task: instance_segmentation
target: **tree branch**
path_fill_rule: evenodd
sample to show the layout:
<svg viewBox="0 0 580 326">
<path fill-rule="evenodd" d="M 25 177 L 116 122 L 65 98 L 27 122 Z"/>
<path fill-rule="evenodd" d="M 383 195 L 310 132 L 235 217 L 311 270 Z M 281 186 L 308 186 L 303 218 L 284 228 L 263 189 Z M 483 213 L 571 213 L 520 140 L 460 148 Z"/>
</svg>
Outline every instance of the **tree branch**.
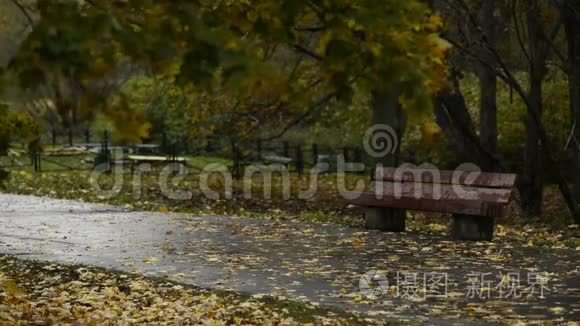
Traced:
<svg viewBox="0 0 580 326">
<path fill-rule="evenodd" d="M 299 32 L 309 32 L 314 33 L 323 31 L 327 28 L 324 26 L 314 26 L 310 27 L 296 27 L 293 29 Z"/>
<path fill-rule="evenodd" d="M 560 18 L 559 20 L 553 31 L 552 31 L 548 37 L 545 33 L 541 33 L 541 37 L 542 41 L 546 43 L 552 50 L 555 55 L 561 60 L 563 64 L 566 64 L 567 60 L 560 50 L 558 49 L 556 45 L 553 41 L 556 37 L 559 32 L 562 25 L 562 21 Z M 565 71 L 566 72 L 568 71 L 568 67 Z"/>
<path fill-rule="evenodd" d="M 323 57 L 308 49 L 298 44 L 294 44 L 293 46 L 295 50 L 308 56 L 318 61 L 322 61 L 324 59 Z"/>
<path fill-rule="evenodd" d="M 573 217 L 579 216 L 578 208 L 576 204 L 571 191 L 567 183 L 566 178 L 562 175 L 561 171 L 557 166 L 556 161 L 553 156 L 546 132 L 543 126 L 540 115 L 536 110 L 526 110 L 529 117 L 531 117 L 537 129 L 539 138 L 543 146 L 544 152 L 550 166 L 556 169 L 559 188 Z M 487 40 L 483 39 L 484 43 L 488 49 L 494 56 L 501 68 L 504 72 L 508 80 L 522 99 L 527 107 L 531 107 L 531 104 L 527 95 L 523 88 L 509 69 L 499 53 L 495 47 L 491 46 Z M 474 18 L 474 16 L 470 9 L 465 2 L 465 0 L 457 0 L 466 11 L 471 22 L 475 26 L 477 26 L 477 22 Z M 556 29 L 551 32 L 554 33 L 558 30 Z"/>
<path fill-rule="evenodd" d="M 520 28 L 520 22 L 517 16 L 516 8 L 517 0 L 514 0 L 512 7 L 512 16 L 516 33 L 516 35 L 520 48 L 521 48 L 524 55 L 528 61 L 528 65 L 532 63 L 531 57 L 523 41 L 523 39 Z"/>
<path fill-rule="evenodd" d="M 328 94 L 320 99 L 316 102 L 305 112 L 288 124 L 277 133 L 268 137 L 264 138 L 260 138 L 257 140 L 264 141 L 270 141 L 274 139 L 278 138 L 282 136 L 289 130 L 299 124 L 320 108 L 326 106 L 332 99 L 336 97 L 337 92 L 333 92 Z"/>
<path fill-rule="evenodd" d="M 26 8 L 17 0 L 11 0 L 11 1 L 23 14 L 26 18 L 28 22 L 30 27 L 33 27 L 35 23 L 34 19 L 32 17 Z"/>
</svg>

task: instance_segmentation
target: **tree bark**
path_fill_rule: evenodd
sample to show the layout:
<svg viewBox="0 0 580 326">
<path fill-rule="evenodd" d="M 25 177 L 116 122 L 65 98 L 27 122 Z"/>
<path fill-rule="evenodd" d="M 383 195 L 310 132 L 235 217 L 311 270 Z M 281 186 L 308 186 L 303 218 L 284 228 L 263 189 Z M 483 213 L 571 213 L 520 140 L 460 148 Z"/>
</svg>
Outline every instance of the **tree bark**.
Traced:
<svg viewBox="0 0 580 326">
<path fill-rule="evenodd" d="M 437 123 L 454 146 L 458 155 L 459 160 L 463 162 L 472 162 L 478 165 L 485 171 L 500 171 L 504 169 L 497 153 L 497 106 L 496 102 L 497 84 L 497 75 L 493 67 L 497 61 L 494 54 L 486 44 L 482 44 L 479 53 L 486 64 L 480 64 L 478 74 L 480 81 L 481 96 L 480 109 L 481 124 L 479 138 L 475 132 L 475 127 L 458 84 L 457 71 L 452 69 L 449 84 L 454 87 L 443 90 L 434 97 L 433 104 Z M 485 42 L 496 43 L 496 34 L 497 24 L 494 14 L 497 0 L 487 0 L 482 3 L 481 16 L 482 31 L 486 34 Z M 431 0 L 427 3 L 432 10 L 437 10 L 435 1 Z"/>
<path fill-rule="evenodd" d="M 385 166 L 395 167 L 400 164 L 400 147 L 405 130 L 406 118 L 399 102 L 399 93 L 396 89 L 390 92 L 378 91 L 372 91 L 372 98 L 373 124 L 378 125 L 386 125 L 394 129 L 396 133 L 397 139 L 384 139 L 387 141 L 395 141 L 397 146 L 393 150 L 382 157 L 375 158 L 375 163 Z M 402 232 L 405 230 L 406 210 L 402 209 L 382 208 L 367 208 L 365 212 L 366 227 L 370 229 L 394 232 Z M 375 170 L 373 166 L 373 176 Z"/>
<path fill-rule="evenodd" d="M 490 170 L 497 171 L 502 171 L 502 164 L 495 156 L 487 151 L 482 145 L 474 130 L 475 130 L 474 124 L 469 113 L 463 96 L 458 86 L 456 78 L 452 73 L 450 84 L 454 84 L 454 89 L 447 89 L 440 92 L 434 99 L 434 111 L 437 122 L 454 146 L 458 154 L 459 158 L 462 162 L 472 162 L 482 167 L 489 167 Z"/>
<path fill-rule="evenodd" d="M 541 211 L 543 196 L 543 186 L 542 151 L 538 131 L 533 119 L 528 115 L 526 119 L 526 138 L 524 152 L 524 165 L 523 178 L 520 184 L 520 191 L 522 198 L 522 208 L 528 215 L 539 215 Z M 529 98 L 530 106 L 527 110 L 534 110 L 537 114 L 541 114 L 542 104 L 542 79 L 530 78 L 530 89 Z"/>
<path fill-rule="evenodd" d="M 576 0 L 565 0 L 563 4 L 563 9 L 562 13 L 568 46 L 568 51 L 569 65 L 568 69 L 570 101 L 570 108 L 572 120 L 572 127 L 576 126 L 572 132 L 573 137 L 569 145 L 574 154 L 573 171 L 572 175 L 574 190 L 573 188 L 574 197 L 578 207 L 580 208 L 580 114 L 580 3 Z M 576 223 L 580 223 L 580 217 L 577 213 L 575 219 Z"/>
<path fill-rule="evenodd" d="M 393 152 L 377 159 L 375 163 L 380 163 L 384 166 L 389 166 L 393 167 L 399 165 L 400 161 L 400 147 L 404 133 L 406 121 L 405 115 L 400 105 L 398 98 L 398 91 L 387 92 L 377 91 L 372 91 L 372 98 L 373 124 L 377 125 L 382 124 L 387 125 L 394 129 L 397 135 L 396 141 L 398 145 Z"/>
<path fill-rule="evenodd" d="M 495 58 L 484 44 L 479 51 L 481 58 L 486 64 L 481 64 L 478 70 L 478 74 L 480 85 L 480 138 L 481 144 L 486 151 L 492 155 L 498 156 L 498 147 L 497 108 L 497 81 L 496 72 L 494 68 L 496 65 Z M 490 46 L 495 47 L 497 38 L 496 34 L 497 24 L 494 13 L 496 6 L 496 0 L 486 0 L 482 2 L 480 17 L 482 30 Z M 484 171 L 494 171 L 497 167 L 493 164 L 481 166 Z"/>
<path fill-rule="evenodd" d="M 527 13 L 527 19 L 530 61 L 529 66 L 529 80 L 528 103 L 527 109 L 532 113 L 527 115 L 526 124 L 526 138 L 524 152 L 524 162 L 523 177 L 520 182 L 520 191 L 522 198 L 522 208 L 527 215 L 537 215 L 541 214 L 542 203 L 543 199 L 543 188 L 544 180 L 542 146 L 539 134 L 538 126 L 533 116 L 541 117 L 542 111 L 542 90 L 543 82 L 546 72 L 546 65 L 547 49 L 542 39 L 543 31 L 543 25 L 540 15 L 540 6 L 537 1 L 533 1 Z"/>
</svg>

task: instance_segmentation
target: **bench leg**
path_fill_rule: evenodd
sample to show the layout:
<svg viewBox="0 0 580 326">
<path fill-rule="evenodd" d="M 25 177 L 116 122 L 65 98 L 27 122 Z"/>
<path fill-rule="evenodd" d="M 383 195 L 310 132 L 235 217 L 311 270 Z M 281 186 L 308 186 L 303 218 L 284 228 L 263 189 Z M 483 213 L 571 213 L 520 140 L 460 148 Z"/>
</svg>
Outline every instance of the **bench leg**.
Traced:
<svg viewBox="0 0 580 326">
<path fill-rule="evenodd" d="M 453 214 L 453 229 L 452 231 L 454 240 L 488 241 L 492 241 L 495 227 L 495 218 L 491 217 L 477 216 Z"/>
<path fill-rule="evenodd" d="M 381 208 L 373 208 L 369 207 L 365 209 L 366 228 L 376 230 L 392 232 L 405 232 L 405 226 L 406 210 L 399 209 Z"/>
</svg>

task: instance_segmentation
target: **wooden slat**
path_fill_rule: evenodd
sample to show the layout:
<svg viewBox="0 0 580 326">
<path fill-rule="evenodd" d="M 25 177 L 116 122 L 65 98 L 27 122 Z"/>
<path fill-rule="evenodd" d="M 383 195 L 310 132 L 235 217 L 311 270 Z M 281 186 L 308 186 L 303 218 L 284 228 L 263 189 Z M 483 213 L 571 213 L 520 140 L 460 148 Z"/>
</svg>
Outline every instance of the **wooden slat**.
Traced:
<svg viewBox="0 0 580 326">
<path fill-rule="evenodd" d="M 445 202 L 451 200 L 462 200 L 501 204 L 509 204 L 512 194 L 512 189 L 496 188 L 486 188 L 458 185 L 417 183 L 383 182 L 377 181 L 371 184 L 370 193 L 381 194 L 386 197 L 392 197 L 396 199 L 410 198 L 419 199 L 433 199 Z"/>
<path fill-rule="evenodd" d="M 389 197 L 377 199 L 375 194 L 371 192 L 367 192 L 360 194 L 350 193 L 351 198 L 358 196 L 358 198 L 348 201 L 352 204 L 367 207 L 381 207 L 407 209 L 420 211 L 471 215 L 478 216 L 501 217 L 505 216 L 507 212 L 507 205 L 501 205 L 497 204 L 491 206 L 484 202 L 477 200 L 440 200 L 424 198 L 418 199 L 409 197 L 397 199 L 393 197 Z"/>
<path fill-rule="evenodd" d="M 469 174 L 466 172 L 439 170 L 391 168 L 377 168 L 375 174 L 375 180 L 392 181 L 417 182 L 431 183 L 450 184 L 458 183 L 454 179 L 454 174 L 461 176 L 459 183 L 466 184 L 465 178 Z M 476 179 L 469 183 L 470 186 L 478 187 L 497 188 L 513 188 L 516 181 L 516 174 L 491 173 L 481 172 L 477 175 Z"/>
</svg>

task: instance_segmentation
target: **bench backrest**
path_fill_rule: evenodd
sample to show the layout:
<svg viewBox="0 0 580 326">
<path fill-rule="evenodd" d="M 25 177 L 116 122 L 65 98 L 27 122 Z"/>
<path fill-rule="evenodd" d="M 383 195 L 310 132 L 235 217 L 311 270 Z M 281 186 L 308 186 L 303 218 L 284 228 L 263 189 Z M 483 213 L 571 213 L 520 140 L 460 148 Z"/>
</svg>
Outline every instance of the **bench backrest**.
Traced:
<svg viewBox="0 0 580 326">
<path fill-rule="evenodd" d="M 385 196 L 400 199 L 412 198 L 417 199 L 429 199 L 439 201 L 438 205 L 443 205 L 454 202 L 463 205 L 462 203 L 471 202 L 476 206 L 481 204 L 502 205 L 508 204 L 511 200 L 516 179 L 516 175 L 512 174 L 454 171 L 418 169 L 387 168 L 377 168 L 374 182 L 370 185 L 375 194 L 379 193 Z"/>
<path fill-rule="evenodd" d="M 456 171 L 401 168 L 384 167 L 386 168 L 377 168 L 375 172 L 375 181 L 393 182 L 401 182 L 428 183 L 430 184 L 435 183 L 451 185 L 457 184 L 481 188 L 499 188 L 512 189 L 516 181 L 516 174 L 510 174 L 498 173 L 478 172 Z"/>
</svg>

